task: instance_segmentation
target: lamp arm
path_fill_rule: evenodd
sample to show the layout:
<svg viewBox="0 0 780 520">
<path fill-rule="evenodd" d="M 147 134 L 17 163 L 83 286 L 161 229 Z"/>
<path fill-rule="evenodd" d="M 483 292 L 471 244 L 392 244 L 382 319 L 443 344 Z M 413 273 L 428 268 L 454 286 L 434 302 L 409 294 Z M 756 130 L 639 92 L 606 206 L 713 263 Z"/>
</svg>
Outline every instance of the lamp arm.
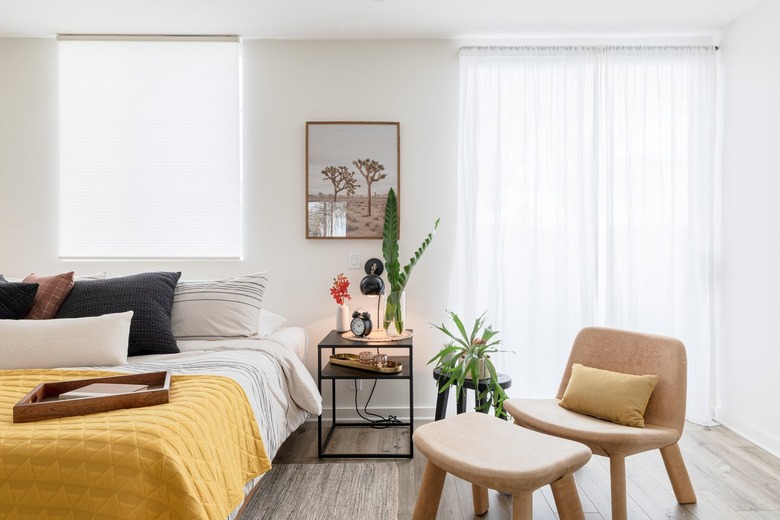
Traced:
<svg viewBox="0 0 780 520">
<path fill-rule="evenodd" d="M 383 292 L 378 295 L 377 302 L 377 315 L 376 313 L 377 327 L 378 327 L 380 323 L 382 323 L 380 320 L 380 313 L 379 315 L 381 302 Z M 377 354 L 379 354 L 379 347 L 377 347 Z"/>
</svg>

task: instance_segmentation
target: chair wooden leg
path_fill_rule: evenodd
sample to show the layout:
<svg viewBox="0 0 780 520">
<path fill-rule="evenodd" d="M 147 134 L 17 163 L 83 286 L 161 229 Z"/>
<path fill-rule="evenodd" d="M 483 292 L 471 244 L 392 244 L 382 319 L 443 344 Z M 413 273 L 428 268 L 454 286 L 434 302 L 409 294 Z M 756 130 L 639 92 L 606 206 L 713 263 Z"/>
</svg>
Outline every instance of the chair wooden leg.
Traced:
<svg viewBox="0 0 780 520">
<path fill-rule="evenodd" d="M 612 520 L 627 520 L 626 474 L 625 465 L 625 457 L 620 455 L 611 455 L 610 460 L 611 501 L 612 513 Z"/>
<path fill-rule="evenodd" d="M 489 505 L 488 489 L 485 487 L 472 484 L 472 489 L 474 512 L 475 516 L 482 516 L 488 511 Z"/>
<path fill-rule="evenodd" d="M 423 473 L 422 482 L 419 491 L 412 518 L 414 520 L 435 520 L 439 506 L 442 490 L 446 476 L 446 472 L 428 460 Z"/>
<path fill-rule="evenodd" d="M 525 494 L 513 495 L 512 506 L 512 520 L 532 520 L 533 516 L 533 502 L 531 493 L 527 493 Z"/>
<path fill-rule="evenodd" d="M 681 504 L 689 504 L 696 503 L 696 496 L 679 447 L 678 443 L 660 449 L 661 454 L 677 500 Z"/>
<path fill-rule="evenodd" d="M 584 514 L 573 475 L 570 474 L 550 484 L 558 513 L 561 520 L 584 520 Z"/>
</svg>

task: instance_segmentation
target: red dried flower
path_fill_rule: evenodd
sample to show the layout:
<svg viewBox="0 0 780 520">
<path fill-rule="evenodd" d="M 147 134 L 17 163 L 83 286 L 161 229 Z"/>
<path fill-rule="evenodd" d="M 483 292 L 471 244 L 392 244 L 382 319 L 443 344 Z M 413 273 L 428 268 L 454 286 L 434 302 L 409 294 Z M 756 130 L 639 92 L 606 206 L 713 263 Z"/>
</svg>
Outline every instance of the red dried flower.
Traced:
<svg viewBox="0 0 780 520">
<path fill-rule="evenodd" d="M 348 290 L 350 283 L 347 277 L 345 277 L 341 272 L 337 277 L 333 279 L 333 285 L 330 290 L 330 292 L 337 304 L 342 305 L 346 299 L 352 299 L 348 292 Z"/>
</svg>

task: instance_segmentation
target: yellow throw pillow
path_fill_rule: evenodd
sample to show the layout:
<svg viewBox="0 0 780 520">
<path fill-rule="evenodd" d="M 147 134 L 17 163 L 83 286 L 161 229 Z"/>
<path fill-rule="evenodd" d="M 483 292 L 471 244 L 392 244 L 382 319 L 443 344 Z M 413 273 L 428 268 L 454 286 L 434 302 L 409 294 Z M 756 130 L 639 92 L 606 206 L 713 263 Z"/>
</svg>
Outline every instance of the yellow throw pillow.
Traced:
<svg viewBox="0 0 780 520">
<path fill-rule="evenodd" d="M 651 394 L 659 378 L 655 375 L 632 375 L 587 367 L 574 362 L 570 379 L 559 405 L 572 411 L 589 415 L 623 425 L 644 428 L 644 413 Z"/>
</svg>

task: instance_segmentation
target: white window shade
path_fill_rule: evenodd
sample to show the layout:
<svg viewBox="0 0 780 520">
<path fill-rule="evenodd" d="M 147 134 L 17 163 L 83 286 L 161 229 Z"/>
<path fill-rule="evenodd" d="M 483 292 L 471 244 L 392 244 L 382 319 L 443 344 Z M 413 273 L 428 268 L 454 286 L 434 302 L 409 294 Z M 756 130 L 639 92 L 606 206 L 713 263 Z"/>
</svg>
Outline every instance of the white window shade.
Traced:
<svg viewBox="0 0 780 520">
<path fill-rule="evenodd" d="M 60 96 L 60 257 L 65 258 L 241 258 L 240 72 L 239 42 L 235 41 L 115 41 L 60 40 L 59 44 Z"/>
</svg>

